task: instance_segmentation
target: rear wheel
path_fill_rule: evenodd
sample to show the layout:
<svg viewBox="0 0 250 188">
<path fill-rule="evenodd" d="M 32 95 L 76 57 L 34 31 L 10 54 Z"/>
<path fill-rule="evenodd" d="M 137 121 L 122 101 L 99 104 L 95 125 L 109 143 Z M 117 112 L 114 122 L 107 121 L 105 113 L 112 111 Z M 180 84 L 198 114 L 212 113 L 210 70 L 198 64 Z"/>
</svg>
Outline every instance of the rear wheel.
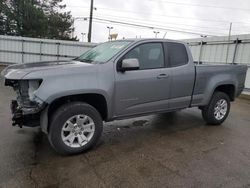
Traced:
<svg viewBox="0 0 250 188">
<path fill-rule="evenodd" d="M 103 125 L 102 119 L 98 111 L 93 107 L 85 103 L 79 102 L 74 102 L 61 106 L 55 113 L 52 118 L 48 137 L 50 142 L 52 146 L 58 153 L 66 155 L 75 154 L 83 152 L 89 149 L 94 146 L 98 141 L 102 133 Z"/>
<path fill-rule="evenodd" d="M 229 113 L 230 109 L 230 100 L 227 94 L 226 94 L 222 92 L 215 92 L 212 97 L 210 103 L 206 106 L 202 108 L 202 114 L 203 118 L 208 124 L 213 125 L 219 125 L 223 123 L 227 117 Z"/>
</svg>

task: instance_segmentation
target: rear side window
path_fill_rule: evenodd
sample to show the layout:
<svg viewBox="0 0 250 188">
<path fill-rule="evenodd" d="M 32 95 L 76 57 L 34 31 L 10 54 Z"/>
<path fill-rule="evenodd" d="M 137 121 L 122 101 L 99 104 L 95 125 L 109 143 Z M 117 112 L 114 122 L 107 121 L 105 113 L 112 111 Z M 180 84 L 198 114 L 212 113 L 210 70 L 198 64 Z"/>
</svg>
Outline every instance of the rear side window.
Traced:
<svg viewBox="0 0 250 188">
<path fill-rule="evenodd" d="M 186 47 L 182 44 L 180 43 L 168 42 L 164 44 L 165 46 L 165 51 L 166 57 L 168 57 L 169 66 L 172 67 L 176 67 L 184 65 L 188 63 L 188 57 L 186 49 Z"/>
</svg>

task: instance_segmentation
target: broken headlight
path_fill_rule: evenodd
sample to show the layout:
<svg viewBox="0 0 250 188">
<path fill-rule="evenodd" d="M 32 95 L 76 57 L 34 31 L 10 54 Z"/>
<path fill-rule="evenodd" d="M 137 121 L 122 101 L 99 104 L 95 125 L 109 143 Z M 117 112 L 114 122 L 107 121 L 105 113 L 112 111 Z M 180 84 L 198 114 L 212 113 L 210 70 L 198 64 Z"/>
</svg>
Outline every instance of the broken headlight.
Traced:
<svg viewBox="0 0 250 188">
<path fill-rule="evenodd" d="M 20 102 L 25 106 L 32 106 L 32 103 L 35 102 L 40 102 L 36 100 L 36 98 L 35 93 L 41 84 L 43 82 L 40 80 L 23 80 L 19 81 L 19 86 L 17 91 L 18 93 L 18 97 Z"/>
<path fill-rule="evenodd" d="M 35 93 L 41 84 L 41 80 L 32 80 L 28 81 L 29 86 L 28 91 L 29 98 L 32 102 L 35 98 Z"/>
</svg>

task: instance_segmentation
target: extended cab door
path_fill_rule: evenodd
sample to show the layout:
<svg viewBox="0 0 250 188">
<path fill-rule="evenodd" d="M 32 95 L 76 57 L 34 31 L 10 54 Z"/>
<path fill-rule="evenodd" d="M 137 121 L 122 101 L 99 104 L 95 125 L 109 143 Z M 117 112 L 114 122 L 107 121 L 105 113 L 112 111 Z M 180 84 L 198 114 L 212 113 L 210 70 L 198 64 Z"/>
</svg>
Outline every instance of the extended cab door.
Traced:
<svg viewBox="0 0 250 188">
<path fill-rule="evenodd" d="M 129 51 L 117 62 L 119 67 L 119 63 L 124 59 L 136 58 L 139 62 L 139 70 L 134 70 L 123 72 L 117 71 L 115 75 L 115 99 L 114 103 L 115 107 L 115 116 L 127 116 L 146 113 L 155 111 L 159 111 L 168 109 L 168 102 L 170 95 L 170 84 L 171 72 L 166 67 L 164 53 L 163 43 L 159 42 L 152 42 L 146 43 L 139 44 Z"/>
<path fill-rule="evenodd" d="M 190 51 L 187 51 L 187 49 L 185 45 L 181 43 L 175 42 L 166 42 L 164 43 L 165 55 L 168 59 L 168 64 L 169 70 L 173 71 L 172 72 L 171 83 L 170 99 L 169 102 L 169 109 L 185 108 L 189 106 L 190 105 L 193 89 L 195 78 L 195 69 Z"/>
</svg>

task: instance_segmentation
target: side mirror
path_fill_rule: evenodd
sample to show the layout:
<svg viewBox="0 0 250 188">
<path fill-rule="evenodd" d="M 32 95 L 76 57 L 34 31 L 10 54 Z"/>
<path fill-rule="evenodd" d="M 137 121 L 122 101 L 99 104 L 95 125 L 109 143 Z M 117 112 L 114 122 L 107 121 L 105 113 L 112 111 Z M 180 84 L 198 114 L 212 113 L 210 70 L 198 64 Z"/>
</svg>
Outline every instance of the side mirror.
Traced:
<svg viewBox="0 0 250 188">
<path fill-rule="evenodd" d="M 119 71 L 123 71 L 121 72 L 132 70 L 138 70 L 139 68 L 139 63 L 138 59 L 134 58 L 129 58 L 131 59 L 126 59 L 122 60 L 121 64 L 119 68 Z"/>
</svg>

